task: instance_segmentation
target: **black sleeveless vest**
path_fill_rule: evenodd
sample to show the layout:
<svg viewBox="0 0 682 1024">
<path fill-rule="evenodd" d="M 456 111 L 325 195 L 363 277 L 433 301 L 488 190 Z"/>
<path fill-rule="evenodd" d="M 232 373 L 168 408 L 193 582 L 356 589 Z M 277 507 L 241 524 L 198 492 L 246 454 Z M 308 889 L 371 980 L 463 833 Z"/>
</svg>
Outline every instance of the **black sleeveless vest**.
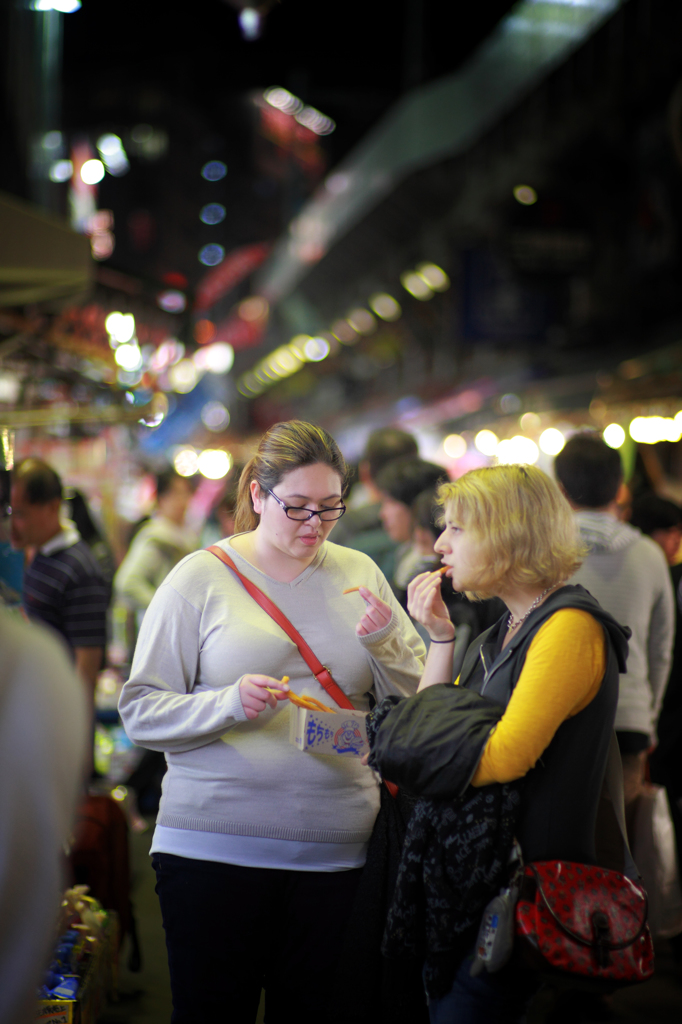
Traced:
<svg viewBox="0 0 682 1024">
<path fill-rule="evenodd" d="M 587 707 L 573 717 L 563 722 L 536 765 L 526 776 L 517 833 L 526 861 L 560 859 L 596 864 L 594 836 L 597 812 L 618 697 L 618 675 L 625 670 L 629 629 L 618 624 L 582 586 L 564 586 L 549 597 L 526 621 L 507 647 L 500 649 L 507 626 L 507 616 L 480 636 L 468 649 L 460 675 L 460 684 L 506 706 L 522 670 L 528 650 L 538 630 L 560 608 L 576 608 L 589 612 L 603 625 L 607 645 L 607 664 L 599 691 Z"/>
</svg>

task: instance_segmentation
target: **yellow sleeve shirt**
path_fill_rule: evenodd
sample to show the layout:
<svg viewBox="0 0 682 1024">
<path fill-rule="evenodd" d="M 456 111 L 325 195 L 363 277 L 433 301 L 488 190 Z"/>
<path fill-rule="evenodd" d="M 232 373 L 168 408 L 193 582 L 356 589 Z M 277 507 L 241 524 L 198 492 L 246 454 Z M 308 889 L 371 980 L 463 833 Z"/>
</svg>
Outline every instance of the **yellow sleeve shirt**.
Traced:
<svg viewBox="0 0 682 1024">
<path fill-rule="evenodd" d="M 505 712 L 488 741 L 472 782 L 474 786 L 508 782 L 523 777 L 536 763 L 548 746 L 561 724 L 584 709 L 597 694 L 606 669 L 606 643 L 602 625 L 589 613 L 578 609 L 566 608 L 558 611 L 539 629 L 528 650 L 524 666 Z"/>
</svg>

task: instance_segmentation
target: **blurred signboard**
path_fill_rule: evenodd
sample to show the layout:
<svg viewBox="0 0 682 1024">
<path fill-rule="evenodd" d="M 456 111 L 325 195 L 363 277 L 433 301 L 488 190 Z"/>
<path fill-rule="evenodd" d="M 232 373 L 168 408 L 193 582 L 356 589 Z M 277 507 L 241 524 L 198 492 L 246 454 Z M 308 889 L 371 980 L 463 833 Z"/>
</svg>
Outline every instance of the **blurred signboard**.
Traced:
<svg viewBox="0 0 682 1024">
<path fill-rule="evenodd" d="M 196 290 L 194 307 L 196 311 L 205 311 L 211 307 L 256 269 L 267 257 L 271 248 L 270 243 L 257 243 L 252 245 L 241 247 L 228 254 L 220 264 L 208 271 L 199 283 Z"/>
</svg>

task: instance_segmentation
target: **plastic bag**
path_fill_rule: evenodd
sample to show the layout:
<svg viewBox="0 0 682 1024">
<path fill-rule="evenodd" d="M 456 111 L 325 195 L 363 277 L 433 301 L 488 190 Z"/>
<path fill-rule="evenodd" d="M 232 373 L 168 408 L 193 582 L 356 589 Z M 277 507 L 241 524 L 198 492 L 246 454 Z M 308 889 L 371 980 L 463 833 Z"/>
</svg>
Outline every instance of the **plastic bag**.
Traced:
<svg viewBox="0 0 682 1024">
<path fill-rule="evenodd" d="M 648 919 L 651 932 L 654 937 L 669 938 L 682 932 L 682 895 L 676 849 L 674 830 L 666 790 L 662 787 L 647 784 L 638 798 L 634 827 L 633 856 L 640 872 L 648 897 Z"/>
</svg>

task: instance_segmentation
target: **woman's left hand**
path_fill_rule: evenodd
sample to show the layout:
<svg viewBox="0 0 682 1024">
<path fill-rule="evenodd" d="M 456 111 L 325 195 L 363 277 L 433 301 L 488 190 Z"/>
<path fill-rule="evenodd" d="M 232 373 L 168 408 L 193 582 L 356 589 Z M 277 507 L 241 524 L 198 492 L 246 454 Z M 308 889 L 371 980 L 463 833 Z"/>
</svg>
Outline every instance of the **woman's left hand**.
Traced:
<svg viewBox="0 0 682 1024">
<path fill-rule="evenodd" d="M 357 636 L 365 636 L 382 629 L 390 623 L 393 614 L 390 606 L 371 592 L 368 588 L 360 586 L 359 593 L 366 605 L 366 610 L 356 627 Z"/>
</svg>

